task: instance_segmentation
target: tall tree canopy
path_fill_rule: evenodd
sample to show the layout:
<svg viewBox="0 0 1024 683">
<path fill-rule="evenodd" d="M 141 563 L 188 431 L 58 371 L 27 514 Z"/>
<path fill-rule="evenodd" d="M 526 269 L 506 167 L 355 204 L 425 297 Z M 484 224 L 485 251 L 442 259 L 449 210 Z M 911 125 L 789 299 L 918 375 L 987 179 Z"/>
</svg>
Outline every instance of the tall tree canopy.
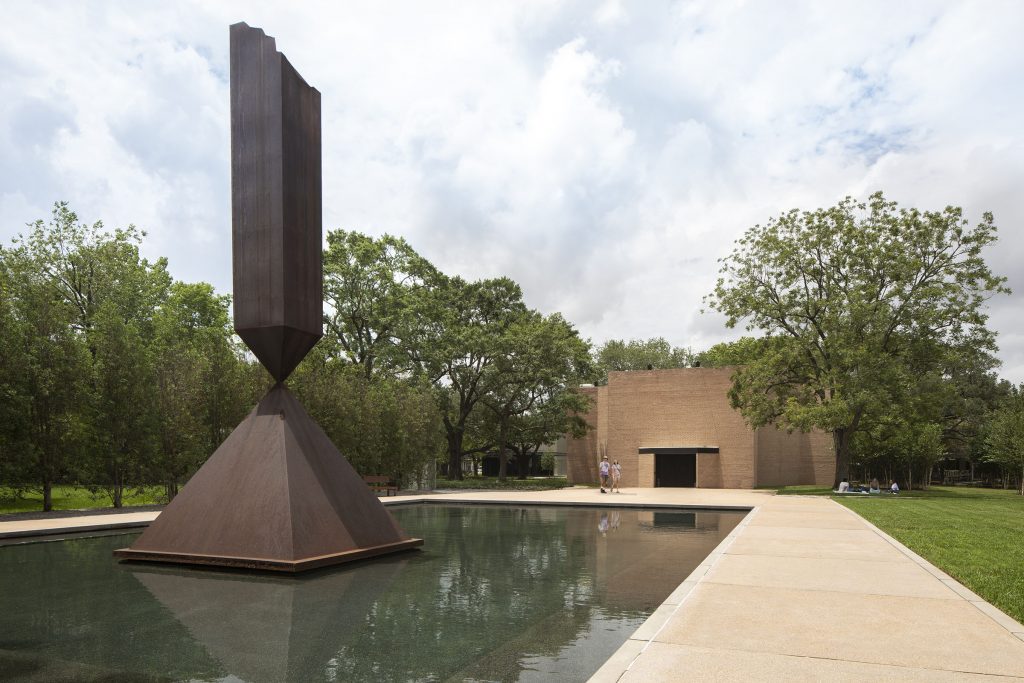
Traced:
<svg viewBox="0 0 1024 683">
<path fill-rule="evenodd" d="M 597 382 L 602 384 L 607 382 L 607 372 L 655 369 L 680 368 L 692 366 L 696 358 L 694 353 L 688 348 L 674 347 L 662 337 L 645 340 L 632 339 L 628 341 L 613 339 L 606 342 L 597 349 L 594 360 L 597 374 Z"/>
<path fill-rule="evenodd" d="M 417 301 L 417 320 L 403 341 L 404 347 L 421 375 L 437 386 L 443 423 L 448 445 L 448 475 L 460 479 L 463 444 L 470 415 L 484 397 L 496 389 L 500 374 L 495 364 L 502 352 L 502 342 L 510 327 L 527 315 L 520 287 L 508 277 L 469 282 L 458 277 L 448 278 Z"/>
<path fill-rule="evenodd" d="M 992 414 L 985 430 L 985 438 L 989 449 L 986 459 L 999 465 L 1004 469 L 1004 473 L 1013 472 L 1019 475 L 1019 493 L 1024 496 L 1024 383 L 1018 387 L 1014 387 L 998 408 Z"/>
<path fill-rule="evenodd" d="M 804 212 L 794 210 L 748 230 L 722 263 L 721 276 L 706 302 L 726 316 L 729 327 L 741 323 L 782 340 L 778 346 L 738 370 L 730 397 L 752 426 L 774 422 L 789 428 L 819 428 L 833 432 L 836 455 L 836 481 L 848 476 L 851 439 L 873 412 L 882 413 L 905 392 L 910 378 L 924 369 L 940 365 L 947 351 L 968 347 L 994 350 L 994 336 L 986 327 L 985 300 L 996 293 L 1006 292 L 1005 279 L 991 273 L 981 251 L 996 240 L 996 228 L 988 212 L 973 227 L 963 218 L 961 208 L 951 207 L 936 212 L 900 207 L 876 193 L 865 203 L 846 198 L 834 207 Z"/>
<path fill-rule="evenodd" d="M 696 361 L 702 367 L 720 367 L 744 365 L 754 361 L 770 351 L 777 342 L 777 338 L 769 337 L 751 337 L 745 336 L 733 342 L 724 342 L 713 345 L 707 350 L 697 354 Z"/>
<path fill-rule="evenodd" d="M 328 246 L 324 253 L 324 293 L 326 306 L 325 325 L 328 334 L 337 338 L 339 348 L 351 363 L 361 366 L 368 379 L 377 368 L 392 372 L 405 365 L 406 358 L 396 346 L 403 329 L 408 325 L 415 297 L 439 283 L 440 273 L 403 240 L 386 234 L 377 239 L 357 232 L 334 230 L 327 234 Z"/>
<path fill-rule="evenodd" d="M 236 424 L 250 403 L 245 360 L 240 357 L 228 319 L 228 297 L 216 296 L 209 285 L 172 283 L 164 258 L 149 262 L 138 250 L 144 233 L 133 228 L 105 230 L 101 223 L 86 224 L 64 203 L 57 203 L 49 222 L 37 221 L 8 249 L 0 248 L 0 388 L 10 422 L 0 430 L 0 452 L 4 457 L 4 484 L 14 482 L 42 489 L 45 509 L 50 508 L 53 483 L 79 483 L 107 491 L 114 506 L 120 506 L 125 487 L 154 482 L 165 483 L 169 497 Z"/>
<path fill-rule="evenodd" d="M 573 391 L 591 371 L 589 344 L 580 338 L 576 330 L 558 313 L 546 317 L 535 311 L 528 311 L 517 318 L 496 341 L 494 368 L 497 380 L 481 401 L 493 413 L 497 427 L 496 441 L 499 455 L 499 479 L 503 481 L 507 472 L 507 450 L 513 439 L 513 426 L 517 442 L 523 443 L 531 436 L 535 442 L 516 451 L 520 459 L 517 473 L 521 479 L 527 476 L 526 459 L 542 445 L 570 431 L 572 415 L 586 409 L 582 395 Z M 551 420 L 550 407 L 556 407 L 565 418 L 557 422 Z M 537 433 L 544 426 L 555 428 L 543 435 Z"/>
</svg>

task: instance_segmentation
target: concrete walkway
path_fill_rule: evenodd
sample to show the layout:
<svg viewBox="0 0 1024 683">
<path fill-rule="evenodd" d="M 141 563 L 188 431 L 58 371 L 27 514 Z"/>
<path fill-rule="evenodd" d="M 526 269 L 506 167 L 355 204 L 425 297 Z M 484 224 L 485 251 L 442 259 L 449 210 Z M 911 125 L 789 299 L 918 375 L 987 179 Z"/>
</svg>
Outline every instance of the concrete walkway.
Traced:
<svg viewBox="0 0 1024 683">
<path fill-rule="evenodd" d="M 602 667 L 591 681 L 765 680 L 892 681 L 1024 681 L 1024 627 L 843 506 L 825 498 L 774 496 L 771 492 L 687 489 L 643 489 L 603 495 L 593 488 L 537 492 L 494 492 L 382 498 L 390 506 L 419 500 L 505 503 L 746 507 L 753 511 Z M 60 519 L 0 522 L 0 535 L 111 528 L 111 514 Z M 146 524 L 158 512 L 114 514 L 123 524 Z"/>
<path fill-rule="evenodd" d="M 145 527 L 157 517 L 159 511 L 112 513 L 41 519 L 28 519 L 8 521 L 0 521 L 0 539 L 41 536 L 138 527 Z"/>
<path fill-rule="evenodd" d="M 900 681 L 1024 681 L 1024 627 L 860 517 L 827 498 L 777 496 L 757 501 L 755 509 L 632 637 L 593 677 L 593 681 L 763 680 Z"/>
</svg>

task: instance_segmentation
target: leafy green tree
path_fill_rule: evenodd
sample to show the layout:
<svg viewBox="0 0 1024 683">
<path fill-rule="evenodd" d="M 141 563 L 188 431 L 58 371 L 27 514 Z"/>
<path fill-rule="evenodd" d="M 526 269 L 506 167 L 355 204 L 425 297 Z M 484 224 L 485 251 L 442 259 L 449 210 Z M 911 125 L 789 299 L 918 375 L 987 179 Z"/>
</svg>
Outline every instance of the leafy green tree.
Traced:
<svg viewBox="0 0 1024 683">
<path fill-rule="evenodd" d="M 324 294 L 328 312 L 325 318 L 326 333 L 338 339 L 340 352 L 352 363 L 361 366 L 366 377 L 371 377 L 376 369 L 383 369 L 392 373 L 406 365 L 407 357 L 397 346 L 397 338 L 409 321 L 413 297 L 436 283 L 440 275 L 430 263 L 414 251 L 403 239 L 386 234 L 377 239 L 360 233 L 335 230 L 327 234 L 328 246 L 324 253 Z"/>
<path fill-rule="evenodd" d="M 461 463 L 464 452 L 464 441 L 470 416 L 481 400 L 496 388 L 501 376 L 495 364 L 503 352 L 503 337 L 510 327 L 527 314 L 519 286 L 507 277 L 471 282 L 455 277 L 446 278 L 417 298 L 414 304 L 414 321 L 402 342 L 418 376 L 424 377 L 436 387 L 448 448 L 448 477 L 462 479 Z"/>
<path fill-rule="evenodd" d="M 170 281 L 166 259 L 162 258 L 152 264 L 141 257 L 138 248 L 145 234 L 132 226 L 111 232 L 105 230 L 101 221 L 90 225 L 79 222 L 78 216 L 63 202 L 55 204 L 49 224 L 39 220 L 30 225 L 29 233 L 15 241 L 33 260 L 52 285 L 56 293 L 76 310 L 75 328 L 86 333 L 91 332 L 99 306 L 106 304 L 113 306 L 122 318 L 149 317 L 166 296 Z"/>
<path fill-rule="evenodd" d="M 747 328 L 780 338 L 779 346 L 738 370 L 730 397 L 753 427 L 773 422 L 803 430 L 818 428 L 833 432 L 836 456 L 836 482 L 849 475 L 851 438 L 867 425 L 865 418 L 885 411 L 899 393 L 893 379 L 907 376 L 913 363 L 917 368 L 939 364 L 943 349 L 971 347 L 993 350 L 994 336 L 986 327 L 985 300 L 995 293 L 1008 292 L 1004 279 L 991 273 L 980 252 L 997 238 L 991 213 L 972 228 L 955 206 L 937 212 L 900 208 L 877 192 L 865 204 L 846 198 L 834 207 L 807 212 L 793 210 L 747 231 L 731 254 L 722 260 L 721 277 L 706 302 L 726 316 L 730 328 L 744 320 Z"/>
<path fill-rule="evenodd" d="M 140 256 L 139 245 L 144 234 L 132 226 L 108 232 L 99 221 L 91 225 L 81 223 L 65 202 L 56 204 L 48 225 L 40 220 L 30 225 L 28 234 L 14 241 L 20 256 L 36 268 L 52 297 L 73 311 L 68 329 L 81 336 L 90 353 L 89 370 L 85 373 L 88 389 L 87 411 L 90 446 L 78 468 L 86 480 L 107 490 L 115 507 L 120 507 L 124 489 L 131 477 L 138 476 L 143 462 L 152 455 L 155 415 L 153 360 L 150 345 L 154 337 L 154 313 L 166 298 L 171 281 L 164 258 L 151 263 Z"/>
<path fill-rule="evenodd" d="M 243 361 L 233 339 L 229 313 L 230 297 L 215 293 L 211 285 L 204 283 L 191 284 L 176 282 L 171 285 L 168 297 L 155 313 L 153 350 L 158 428 L 157 454 L 149 478 L 163 483 L 168 499 L 174 498 L 180 486 L 211 455 L 243 417 L 252 402 L 245 389 L 243 378 Z"/>
<path fill-rule="evenodd" d="M 658 337 L 647 340 L 609 340 L 598 348 L 595 355 L 595 363 L 598 383 L 602 384 L 607 383 L 607 376 L 609 371 L 623 371 L 691 367 L 697 358 L 690 348 L 673 347 L 664 338 Z"/>
<path fill-rule="evenodd" d="M 125 490 L 143 478 L 147 464 L 156 454 L 159 422 L 155 366 L 153 352 L 142 325 L 135 319 L 125 320 L 113 305 L 103 304 L 97 310 L 91 321 L 92 327 L 91 337 L 95 355 L 93 370 L 95 413 L 93 453 L 87 464 L 89 483 L 106 492 L 115 508 L 121 508 Z"/>
<path fill-rule="evenodd" d="M 0 473 L 2 481 L 30 483 L 41 490 L 44 511 L 52 510 L 52 487 L 66 477 L 81 454 L 86 439 L 88 354 L 81 335 L 70 327 L 75 312 L 55 294 L 46 279 L 23 248 L 13 251 L 0 249 Z"/>
<path fill-rule="evenodd" d="M 589 427 L 586 421 L 581 415 L 586 413 L 590 406 L 590 400 L 572 387 L 560 387 L 551 392 L 530 411 L 514 418 L 510 422 L 507 440 L 507 447 L 515 456 L 519 463 L 528 463 L 543 446 L 554 442 L 563 435 L 572 438 L 583 438 Z M 520 479 L 526 476 L 526 468 L 520 465 L 519 472 Z"/>
<path fill-rule="evenodd" d="M 1017 472 L 1020 494 L 1024 496 L 1024 383 L 1013 389 L 1009 397 L 1005 399 L 998 409 L 993 412 L 986 426 L 985 439 L 988 449 L 987 460 L 999 464 L 1006 472 Z"/>
<path fill-rule="evenodd" d="M 367 378 L 361 366 L 347 362 L 331 345 L 337 342 L 325 337 L 300 365 L 289 381 L 302 403 L 356 470 L 365 475 L 387 475 L 407 485 L 414 480 L 422 481 L 424 473 L 443 449 L 443 433 L 432 387 L 422 380 L 381 376 Z"/>
<path fill-rule="evenodd" d="M 563 399 L 558 403 L 565 403 L 562 392 L 577 385 L 590 371 L 590 345 L 581 339 L 575 329 L 557 313 L 546 317 L 534 311 L 524 311 L 511 323 L 495 341 L 496 351 L 492 368 L 496 378 L 480 401 L 494 414 L 498 432 L 495 439 L 499 456 L 499 480 L 503 481 L 507 473 L 507 456 L 513 421 L 538 411 L 556 395 Z M 526 478 L 528 472 L 525 464 L 528 460 L 523 457 L 518 468 L 519 478 Z M 550 419 L 533 423 L 534 430 L 543 425 L 551 424 Z"/>
<path fill-rule="evenodd" d="M 701 367 L 715 367 L 738 366 L 747 364 L 757 360 L 770 351 L 778 343 L 778 338 L 768 337 L 749 337 L 745 336 L 735 341 L 716 344 L 705 351 L 696 355 L 696 362 Z"/>
<path fill-rule="evenodd" d="M 983 461 L 983 457 L 987 451 L 983 431 L 987 418 L 1010 394 L 1013 387 L 1008 381 L 999 379 L 993 370 L 999 362 L 989 353 L 981 349 L 962 349 L 951 355 L 943 372 L 944 381 L 951 387 L 942 404 L 942 421 L 947 454 L 958 461 L 966 460 L 970 468 L 970 478 L 974 481 L 976 464 Z"/>
</svg>

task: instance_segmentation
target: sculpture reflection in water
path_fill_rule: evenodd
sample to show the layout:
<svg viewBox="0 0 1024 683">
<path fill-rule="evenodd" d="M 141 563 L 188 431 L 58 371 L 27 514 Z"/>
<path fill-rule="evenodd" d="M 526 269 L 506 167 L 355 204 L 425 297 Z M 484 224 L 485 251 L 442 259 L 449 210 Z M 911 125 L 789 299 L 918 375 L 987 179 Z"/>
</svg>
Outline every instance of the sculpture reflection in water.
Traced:
<svg viewBox="0 0 1024 683">
<path fill-rule="evenodd" d="M 369 614 L 381 593 L 387 590 L 408 561 L 395 557 L 378 560 L 372 572 L 326 571 L 299 580 L 273 577 L 245 577 L 223 572 L 190 572 L 152 567 L 132 567 L 131 573 L 174 617 L 227 673 L 251 683 L 275 683 L 285 681 L 314 681 L 327 679 L 336 655 L 359 637 L 360 630 L 367 627 Z"/>
</svg>

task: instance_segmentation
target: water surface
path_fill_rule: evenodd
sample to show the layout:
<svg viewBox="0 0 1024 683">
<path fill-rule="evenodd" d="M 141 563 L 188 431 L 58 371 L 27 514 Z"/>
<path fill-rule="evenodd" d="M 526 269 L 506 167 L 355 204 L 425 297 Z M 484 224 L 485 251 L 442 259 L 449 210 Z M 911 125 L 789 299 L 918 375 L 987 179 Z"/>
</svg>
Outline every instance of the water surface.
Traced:
<svg viewBox="0 0 1024 683">
<path fill-rule="evenodd" d="M 426 540 L 422 550 L 296 577 L 117 563 L 110 551 L 128 545 L 135 536 L 121 535 L 0 547 L 0 679 L 34 681 L 241 680 L 254 682 L 377 681 L 479 681 L 585 680 L 609 657 L 744 516 L 740 512 L 619 510 L 591 508 L 418 505 L 391 509 L 408 533 Z"/>
</svg>

